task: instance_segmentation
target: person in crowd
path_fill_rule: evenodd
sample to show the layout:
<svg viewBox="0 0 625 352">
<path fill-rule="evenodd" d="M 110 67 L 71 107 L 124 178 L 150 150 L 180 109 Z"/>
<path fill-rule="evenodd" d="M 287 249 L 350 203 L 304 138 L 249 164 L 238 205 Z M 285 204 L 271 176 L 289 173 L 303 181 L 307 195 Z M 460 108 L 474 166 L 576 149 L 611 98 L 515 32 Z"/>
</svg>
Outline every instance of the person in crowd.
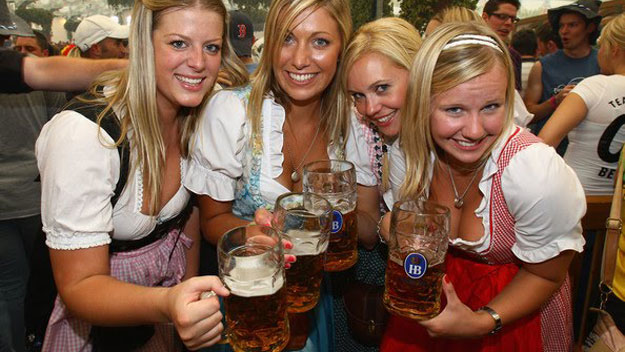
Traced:
<svg viewBox="0 0 625 352">
<path fill-rule="evenodd" d="M 44 34 L 39 31 L 33 31 L 34 36 L 17 36 L 14 43 L 13 49 L 24 54 L 31 54 L 38 57 L 45 57 L 50 56 L 49 44 Z"/>
<path fill-rule="evenodd" d="M 32 161 L 33 140 L 28 135 L 15 132 L 15 128 L 26 128 L 28 132 L 37 133 L 43 122 L 21 121 L 6 122 L 4 131 L 10 135 L 2 139 L 5 143 L 3 148 L 8 154 L 3 160 L 12 164 L 13 168 L 6 165 L 1 169 L 6 172 L 8 183 L 18 179 L 14 173 L 15 168 L 22 170 L 16 173 L 24 177 L 18 189 L 14 189 L 15 184 L 7 184 L 3 197 L 3 215 L 9 218 L 17 216 L 16 222 L 2 222 L 2 246 L 0 246 L 0 297 L 0 351 L 8 350 L 19 351 L 23 350 L 24 333 L 23 326 L 23 292 L 27 275 L 27 258 L 34 230 L 25 229 L 28 221 L 23 221 L 19 216 L 39 213 L 39 204 L 36 209 L 20 209 L 22 205 L 28 206 L 33 197 L 38 197 L 38 185 L 34 193 L 28 193 L 36 184 L 31 167 L 16 160 L 22 156 Z M 46 89 L 51 90 L 69 88 L 85 88 L 102 71 L 125 66 L 124 60 L 106 60 L 97 64 L 80 59 L 60 61 L 56 58 L 39 59 L 35 57 L 27 57 L 23 54 L 12 50 L 0 50 L 0 74 L 3 78 L 0 88 L 0 93 L 26 93 L 36 89 Z M 10 15 L 5 0 L 0 0 L 0 34 L 5 35 L 16 35 L 23 36 L 33 33 L 28 26 L 15 25 L 16 16 Z M 47 107 L 56 105 L 54 98 L 45 94 L 46 107 L 41 104 L 27 108 L 43 117 L 51 112 Z M 18 99 L 12 99 L 19 96 L 2 97 L 5 101 L 1 107 L 11 107 Z M 10 192 L 16 191 L 26 193 L 26 198 L 13 198 Z M 2 113 L 4 118 L 22 119 L 14 114 Z M 43 99 L 40 91 L 32 96 Z M 23 143 L 21 147 L 15 147 L 12 142 Z M 20 236 L 22 230 L 27 231 L 29 235 Z M 78 67 L 79 73 L 73 73 Z M 15 140 L 18 135 L 22 140 Z M 16 226 L 23 228 L 16 231 Z"/>
<path fill-rule="evenodd" d="M 234 10 L 229 12 L 229 40 L 237 56 L 245 66 L 250 75 L 255 70 L 258 65 L 252 58 L 252 45 L 254 41 L 254 34 L 253 25 L 249 17 L 244 13 L 238 10 Z M 220 71 L 215 89 L 218 90 L 227 87 L 233 86 L 233 83 L 225 71 Z"/>
<path fill-rule="evenodd" d="M 537 50 L 536 57 L 542 57 L 555 52 L 560 48 L 558 35 L 552 31 L 551 25 L 548 21 L 539 25 L 535 30 L 537 38 Z"/>
<path fill-rule="evenodd" d="M 10 12 L 7 5 L 6 0 L 2 0 L 0 3 L 0 48 L 6 48 L 6 44 L 10 44 L 9 40 L 11 36 L 34 36 L 33 30 L 30 27 L 23 19 L 13 13 Z"/>
<path fill-rule="evenodd" d="M 561 120 L 560 111 L 580 99 L 584 102 L 578 102 L 580 109 L 584 108 L 588 110 L 586 117 L 574 130 L 578 129 L 594 120 L 601 108 L 600 104 L 605 104 L 610 107 L 602 112 L 608 116 L 620 116 L 612 121 L 613 129 L 607 128 L 601 138 L 607 142 L 599 148 L 618 158 L 617 145 L 622 147 L 623 139 L 620 128 L 622 122 L 618 122 L 625 115 L 623 92 L 625 69 L 625 15 L 620 14 L 606 24 L 601 33 L 598 59 L 602 74 L 588 78 L 580 83 L 564 101 L 554 114 L 541 133 L 552 129 L 550 124 L 556 121 L 556 117 Z M 619 246 L 618 250 L 612 290 L 605 303 L 605 309 L 611 316 L 620 332 L 625 334 L 625 263 L 623 259 L 625 255 L 623 248 Z M 599 337 L 595 334 L 591 334 L 585 344 L 593 345 Z M 596 92 L 587 91 L 591 85 L 600 91 Z M 625 237 L 621 232 L 619 242 L 625 241 Z M 585 188 L 584 180 L 587 176 L 579 175 Z M 604 139 L 609 136 L 615 136 L 611 141 Z M 573 149 L 573 137 L 569 149 Z M 610 100 L 606 99 L 611 95 L 615 98 Z M 618 128 L 619 132 L 616 135 L 614 130 Z M 565 157 L 569 155 L 568 149 Z M 576 116 L 576 110 L 572 116 Z M 599 157 L 607 155 L 603 153 Z"/>
<path fill-rule="evenodd" d="M 614 192 L 614 176 L 616 172 L 620 151 L 625 141 L 625 133 L 621 128 L 625 114 L 625 105 L 623 99 L 625 88 L 625 15 L 621 14 L 607 24 L 603 30 L 599 42 L 598 60 L 601 70 L 601 74 L 586 78 L 573 88 L 555 111 L 538 136 L 547 144 L 556 147 L 565 136 L 569 135 L 569 145 L 563 159 L 576 171 L 587 195 L 608 195 Z"/>
<path fill-rule="evenodd" d="M 47 276 L 38 278 L 44 283 L 50 283 L 49 261 L 45 255 L 40 255 L 37 249 L 44 249 L 40 215 L 40 184 L 37 180 L 38 174 L 34 152 L 35 141 L 42 127 L 66 102 L 64 94 L 60 92 L 35 91 L 25 94 L 0 94 L 0 138 L 2 146 L 0 150 L 0 224 L 0 278 L 1 296 L 0 321 L 6 323 L 0 325 L 0 330 L 7 331 L 6 326 L 10 326 L 11 345 L 14 351 L 21 352 L 25 350 L 25 326 L 35 322 L 25 319 L 25 311 L 31 312 L 34 305 L 31 299 L 26 301 L 27 293 L 27 283 L 34 267 L 48 266 Z M 35 30 L 36 36 L 17 36 L 15 51 L 33 56 L 48 56 L 47 39 L 39 32 Z M 47 313 L 51 308 L 45 306 Z M 40 293 L 31 292 L 36 295 Z"/>
<path fill-rule="evenodd" d="M 524 99 L 526 105 L 529 111 L 534 114 L 534 119 L 530 126 L 533 133 L 538 134 L 553 112 L 579 81 L 600 72 L 597 60 L 597 50 L 592 48 L 599 34 L 599 24 L 602 17 L 597 13 L 601 2 L 597 0 L 578 0 L 577 2 L 548 10 L 548 18 L 554 32 L 558 32 L 563 48 L 550 55 L 545 56 L 535 63 L 530 73 Z M 567 141 L 563 140 L 557 148 L 558 154 L 563 155 L 566 149 Z"/>
<path fill-rule="evenodd" d="M 442 288 L 447 303 L 438 316 L 422 322 L 392 316 L 381 347 L 383 351 L 572 351 L 572 319 L 570 290 L 567 270 L 574 253 L 582 251 L 584 240 L 581 234 L 581 219 L 585 211 L 585 196 L 576 175 L 553 150 L 527 131 L 513 124 L 514 77 L 512 63 L 504 44 L 496 34 L 487 27 L 473 23 L 444 24 L 424 40 L 411 68 L 405 106 L 402 111 L 400 136 L 391 149 L 390 182 L 394 200 L 426 198 L 450 209 L 449 246 Z M 388 212 L 382 225 L 382 236 L 388 236 Z"/>
<path fill-rule="evenodd" d="M 252 58 L 252 46 L 254 42 L 254 28 L 251 19 L 244 13 L 238 10 L 230 11 L 229 34 L 230 41 L 237 56 L 245 64 L 247 69 L 250 74 L 256 69 L 257 65 Z"/>
<path fill-rule="evenodd" d="M 58 57 L 48 57 L 44 58 L 30 57 L 16 51 L 0 49 L 0 75 L 3 79 L 0 84 L 0 93 L 25 93 L 35 90 L 72 91 L 83 90 L 89 87 L 95 78 L 103 72 L 125 68 L 128 64 L 127 60 L 119 59 L 111 59 L 94 61 L 89 59 Z"/>
<path fill-rule="evenodd" d="M 74 34 L 75 47 L 71 49 L 67 56 L 77 57 L 80 56 L 85 58 L 98 59 L 123 58 L 127 57 L 128 26 L 122 26 L 115 22 L 111 18 L 101 15 L 94 15 L 86 18 L 78 25 Z"/>
<path fill-rule="evenodd" d="M 199 195 L 203 236 L 214 245 L 223 233 L 236 226 L 247 224 L 254 218 L 257 209 L 272 208 L 277 197 L 285 192 L 302 190 L 303 167 L 306 163 L 322 159 L 350 159 L 346 143 L 349 120 L 341 120 L 342 105 L 349 103 L 342 95 L 336 73 L 338 65 L 351 33 L 350 7 L 346 0 L 279 0 L 271 2 L 264 33 L 264 47 L 260 61 L 249 85 L 221 91 L 215 94 L 204 111 L 192 153 L 191 163 L 183 182 L 188 189 Z M 304 350 L 319 351 L 334 350 L 331 300 L 325 293 L 318 306 L 311 314 L 315 321 Z M 374 227 L 380 212 L 376 203 L 377 191 L 374 187 L 358 187 L 358 222 L 364 227 L 359 233 L 360 239 L 374 245 L 377 240 Z"/>
<path fill-rule="evenodd" d="M 429 35 L 439 26 L 443 23 L 454 22 L 458 22 L 481 21 L 482 17 L 473 10 L 460 6 L 450 6 L 436 13 L 428 23 L 424 32 L 424 37 Z"/>
<path fill-rule="evenodd" d="M 381 213 L 387 212 L 387 208 L 382 201 L 382 196 L 388 188 L 388 167 L 386 153 L 388 146 L 399 134 L 399 111 L 404 101 L 409 68 L 421 42 L 420 34 L 411 24 L 399 18 L 389 17 L 376 20 L 363 25 L 352 37 L 343 56 L 339 72 L 341 88 L 349 103 L 343 106 L 344 119 L 351 119 L 350 136 L 357 148 L 350 155 L 358 171 L 358 182 L 363 185 L 377 187 L 379 197 L 377 202 Z M 377 244 L 377 238 L 374 248 L 366 247 L 363 242 L 358 249 L 358 261 L 349 273 L 340 277 L 341 281 L 333 280 L 333 286 L 347 286 L 346 290 L 363 287 L 361 283 L 379 287 L 383 285 L 387 254 L 386 246 Z M 367 347 L 350 335 L 347 318 L 350 315 L 357 316 L 363 312 L 346 312 L 351 305 L 346 305 L 342 296 L 336 295 L 334 302 L 334 316 L 336 333 L 336 351 L 376 351 L 378 347 Z M 354 280 L 358 281 L 358 285 L 349 285 Z"/>
<path fill-rule="evenodd" d="M 189 194 L 180 183 L 187 171 L 185 161 L 197 122 L 199 110 L 212 88 L 220 66 L 230 70 L 233 77 L 245 77 L 245 72 L 229 47 L 227 36 L 227 10 L 220 0 L 177 0 L 163 1 L 144 0 L 135 2 L 130 40 L 130 61 L 127 69 L 103 75 L 88 93 L 75 100 L 44 127 L 35 146 L 42 183 L 42 218 L 59 295 L 49 322 L 43 347 L 44 351 L 120 350 L 177 351 L 181 347 L 178 338 L 191 350 L 210 345 L 219 341 L 222 328 L 218 297 L 201 298 L 204 291 L 212 291 L 221 296 L 229 294 L 217 277 L 194 277 L 198 266 L 197 241 L 200 235 L 196 212 L 191 211 Z"/>
<path fill-rule="evenodd" d="M 535 32 L 530 29 L 524 29 L 513 34 L 512 38 L 511 45 L 517 52 L 521 54 L 522 65 L 521 68 L 521 76 L 522 86 L 521 95 L 524 95 L 524 92 L 527 86 L 527 82 L 530 71 L 536 61 L 537 45 L 537 38 Z"/>
<path fill-rule="evenodd" d="M 514 30 L 516 23 L 520 20 L 517 15 L 521 5 L 519 0 L 488 0 L 484 6 L 482 16 L 487 25 L 497 33 L 503 42 L 508 43 L 510 39 L 510 35 Z M 515 88 L 520 91 L 522 87 L 521 84 L 521 68 L 522 64 L 521 55 L 513 47 L 509 46 L 508 49 L 514 64 L 515 82 Z"/>
<path fill-rule="evenodd" d="M 13 50 L 0 49 L 0 78 L 0 93 L 25 93 L 35 90 L 44 90 L 61 91 L 86 89 L 96 77 L 104 71 L 120 69 L 127 65 L 126 60 L 102 60 L 98 62 L 84 59 L 69 59 L 56 57 L 48 58 L 42 58 L 32 57 Z M 9 12 L 6 0 L 0 0 L 0 47 L 6 38 L 10 36 L 34 36 L 33 31 L 23 20 Z"/>
</svg>

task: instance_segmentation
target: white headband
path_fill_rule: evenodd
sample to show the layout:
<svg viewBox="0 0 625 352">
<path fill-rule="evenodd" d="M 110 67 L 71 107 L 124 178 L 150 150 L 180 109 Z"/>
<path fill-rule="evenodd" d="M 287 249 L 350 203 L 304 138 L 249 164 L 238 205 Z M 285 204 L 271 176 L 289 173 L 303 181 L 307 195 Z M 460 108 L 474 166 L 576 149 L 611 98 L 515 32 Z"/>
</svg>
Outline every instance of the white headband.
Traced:
<svg viewBox="0 0 625 352">
<path fill-rule="evenodd" d="M 462 34 L 455 37 L 443 47 L 443 51 L 460 45 L 471 44 L 475 44 L 479 45 L 488 46 L 497 50 L 502 53 L 503 52 L 495 40 L 489 36 L 473 34 Z"/>
</svg>

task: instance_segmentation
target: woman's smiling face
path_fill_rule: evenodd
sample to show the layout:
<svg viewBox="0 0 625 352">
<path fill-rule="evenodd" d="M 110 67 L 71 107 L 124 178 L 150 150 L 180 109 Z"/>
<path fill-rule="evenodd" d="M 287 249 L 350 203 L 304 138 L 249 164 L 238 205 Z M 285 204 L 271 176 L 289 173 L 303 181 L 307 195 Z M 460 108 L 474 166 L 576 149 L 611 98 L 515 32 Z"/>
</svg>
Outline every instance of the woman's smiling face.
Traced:
<svg viewBox="0 0 625 352">
<path fill-rule="evenodd" d="M 320 99 L 323 93 L 332 81 L 336 73 L 338 61 L 342 45 L 338 23 L 325 8 L 308 9 L 294 19 L 294 25 L 281 47 L 280 54 L 276 56 L 273 65 L 274 74 L 279 85 L 294 103 L 302 103 L 313 102 Z"/>
<path fill-rule="evenodd" d="M 490 71 L 435 96 L 432 100 L 432 110 L 430 121 L 432 138 L 437 146 L 444 151 L 448 161 L 452 164 L 473 168 L 481 159 L 483 155 L 496 140 L 502 131 L 506 117 L 505 105 L 506 101 L 507 75 L 501 64 L 497 64 Z"/>
<path fill-rule="evenodd" d="M 401 125 L 399 111 L 404 103 L 408 82 L 408 71 L 397 65 L 384 55 L 377 53 L 368 53 L 357 60 L 352 66 L 348 76 L 347 87 L 349 93 L 359 114 L 367 120 L 375 124 L 380 132 L 387 137 L 394 138 L 398 135 Z"/>
<path fill-rule="evenodd" d="M 194 107 L 199 105 L 212 87 L 217 76 L 221 62 L 221 52 L 223 28 L 223 19 L 219 14 L 201 7 L 196 7 L 175 8 L 165 11 L 160 17 L 157 25 L 152 32 L 153 41 L 157 91 L 157 102 L 160 108 L 177 110 L 181 107 Z"/>
</svg>

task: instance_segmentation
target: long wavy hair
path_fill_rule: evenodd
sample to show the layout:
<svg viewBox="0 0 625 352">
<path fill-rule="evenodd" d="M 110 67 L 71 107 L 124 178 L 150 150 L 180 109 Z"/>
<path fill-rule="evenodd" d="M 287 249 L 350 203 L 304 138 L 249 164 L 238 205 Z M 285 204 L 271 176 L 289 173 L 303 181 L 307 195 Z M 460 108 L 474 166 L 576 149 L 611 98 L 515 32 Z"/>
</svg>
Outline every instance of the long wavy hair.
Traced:
<svg viewBox="0 0 625 352">
<path fill-rule="evenodd" d="M 505 45 L 489 27 L 476 23 L 462 23 L 454 22 L 441 25 L 429 36 L 424 41 L 411 67 L 405 107 L 401 111 L 400 145 L 405 155 L 406 176 L 400 190 L 400 199 L 425 197 L 430 182 L 429 174 L 433 166 L 431 155 L 439 158 L 431 133 L 430 120 L 432 111 L 431 103 L 435 96 L 488 72 L 498 64 L 504 68 L 507 78 L 504 131 L 513 123 L 514 81 L 513 65 Z M 447 48 L 443 48 L 451 41 L 461 34 L 472 34 L 490 37 L 496 42 L 499 50 L 479 43 L 468 43 Z M 486 160 L 494 147 L 501 138 L 501 134 L 483 155 L 481 161 Z"/>
<path fill-rule="evenodd" d="M 90 90 L 97 99 L 91 102 L 107 105 L 98 117 L 98 126 L 106 114 L 115 107 L 117 112 L 121 113 L 120 119 L 121 135 L 112 147 L 117 147 L 128 141 L 128 132 L 132 130 L 132 142 L 131 146 L 136 153 L 138 161 L 130 172 L 134 172 L 137 165 L 142 165 L 147 174 L 146 190 L 150 196 L 149 203 L 149 214 L 154 215 L 160 204 L 160 196 L 163 180 L 163 171 L 165 167 L 165 144 L 163 140 L 157 107 L 156 95 L 157 89 L 152 31 L 159 26 L 159 21 L 164 11 L 173 8 L 199 7 L 216 13 L 223 18 L 223 41 L 221 55 L 221 68 L 228 73 L 235 83 L 242 84 L 247 78 L 247 73 L 228 44 L 227 23 L 227 11 L 221 0 L 137 0 L 133 9 L 129 41 L 129 64 L 126 69 L 103 74 L 96 81 Z M 180 109 L 177 118 L 181 130 L 179 144 L 182 158 L 189 156 L 189 142 L 196 129 L 199 112 L 206 102 L 208 95 L 198 107 Z M 112 94 L 104 96 L 96 89 L 100 86 L 112 87 Z"/>
<path fill-rule="evenodd" d="M 278 84 L 273 71 L 273 63 L 275 58 L 279 57 L 284 41 L 296 23 L 294 23 L 295 19 L 306 10 L 324 8 L 338 24 L 341 40 L 340 61 L 352 31 L 352 23 L 349 4 L 347 0 L 273 0 L 267 16 L 264 34 L 264 46 L 258 66 L 251 79 L 251 91 L 247 111 L 248 115 L 251 120 L 253 132 L 259 136 L 262 105 L 264 97 L 271 93 L 279 104 L 286 106 L 290 103 L 289 97 Z M 321 99 L 321 122 L 323 129 L 329 131 L 330 143 L 338 145 L 346 134 L 346 124 L 340 120 L 340 112 L 346 102 L 342 99 L 336 99 L 340 93 L 339 79 L 335 76 L 323 93 Z"/>
</svg>

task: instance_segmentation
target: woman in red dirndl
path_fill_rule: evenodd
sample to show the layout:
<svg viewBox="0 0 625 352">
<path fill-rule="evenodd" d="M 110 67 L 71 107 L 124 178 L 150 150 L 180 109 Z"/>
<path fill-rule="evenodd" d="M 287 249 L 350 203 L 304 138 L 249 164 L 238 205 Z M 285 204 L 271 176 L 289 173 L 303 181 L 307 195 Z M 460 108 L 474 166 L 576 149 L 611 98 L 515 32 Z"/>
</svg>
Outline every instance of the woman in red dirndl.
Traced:
<svg viewBox="0 0 625 352">
<path fill-rule="evenodd" d="M 381 347 L 381 351 L 572 351 L 572 316 L 570 287 L 567 270 L 574 253 L 582 251 L 581 218 L 585 212 L 585 196 L 575 174 L 554 151 L 528 132 L 512 123 L 513 77 L 510 58 L 503 44 L 491 30 L 482 25 L 454 23 L 442 26 L 425 41 L 413 64 L 399 142 L 391 148 L 390 178 L 394 199 L 412 199 L 422 197 L 446 206 L 451 210 L 450 243 L 446 261 L 446 273 L 442 287 L 443 309 L 439 315 L 429 320 L 417 321 L 395 316 L 391 316 Z M 422 86 L 430 81 L 431 87 Z"/>
</svg>

